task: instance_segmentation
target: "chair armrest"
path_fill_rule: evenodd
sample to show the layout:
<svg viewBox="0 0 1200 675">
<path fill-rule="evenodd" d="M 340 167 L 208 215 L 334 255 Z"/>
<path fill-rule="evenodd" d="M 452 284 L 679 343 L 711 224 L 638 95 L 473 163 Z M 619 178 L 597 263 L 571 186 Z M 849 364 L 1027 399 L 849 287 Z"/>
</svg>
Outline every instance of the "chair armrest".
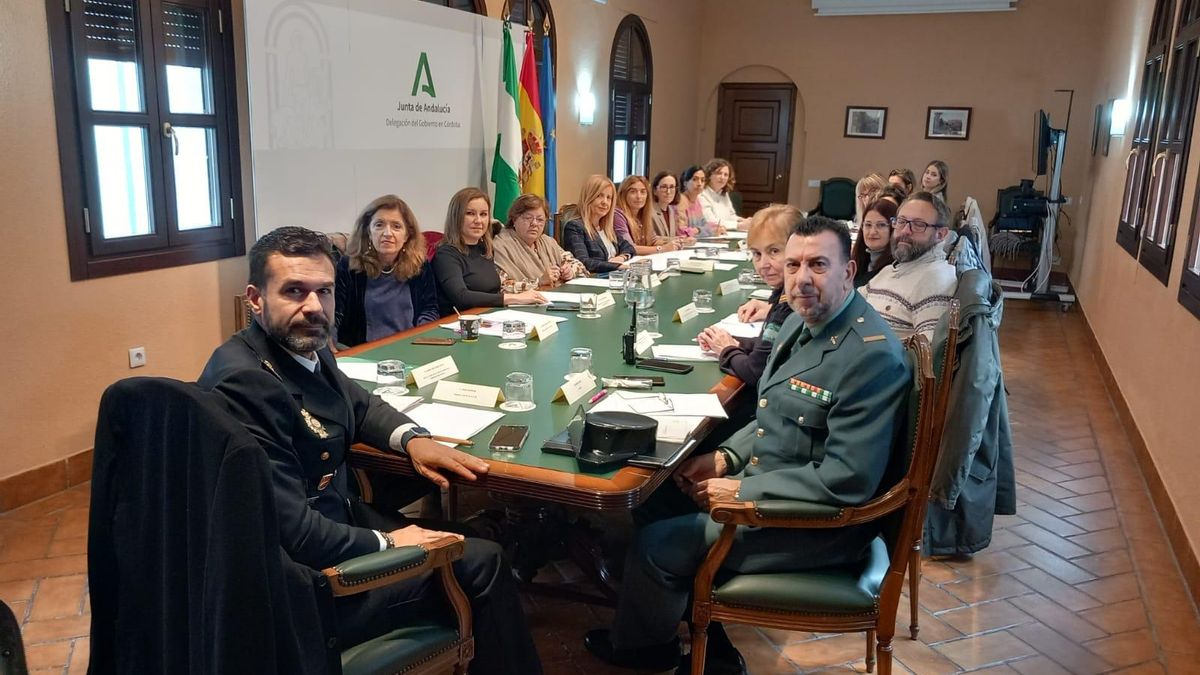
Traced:
<svg viewBox="0 0 1200 675">
<path fill-rule="evenodd" d="M 355 594 L 385 586 L 429 572 L 463 556 L 464 542 L 456 536 L 447 536 L 430 544 L 422 546 L 404 546 L 359 556 L 323 570 L 335 597 Z"/>
<path fill-rule="evenodd" d="M 913 497 L 908 480 L 904 478 L 884 494 L 862 505 L 842 507 L 796 500 L 770 500 L 738 502 L 716 502 L 710 508 L 710 516 L 714 522 L 729 525 L 744 525 L 766 527 L 814 529 L 841 527 L 869 522 L 875 520 L 904 506 Z"/>
</svg>

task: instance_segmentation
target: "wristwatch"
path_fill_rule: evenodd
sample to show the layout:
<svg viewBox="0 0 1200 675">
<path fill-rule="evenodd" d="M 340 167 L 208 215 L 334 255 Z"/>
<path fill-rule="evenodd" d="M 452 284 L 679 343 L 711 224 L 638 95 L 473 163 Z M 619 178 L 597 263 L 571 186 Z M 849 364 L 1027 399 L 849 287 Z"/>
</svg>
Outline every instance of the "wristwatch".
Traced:
<svg viewBox="0 0 1200 675">
<path fill-rule="evenodd" d="M 407 453 L 408 444 L 414 439 L 419 438 L 432 438 L 432 433 L 427 429 L 420 426 L 413 426 L 404 432 L 401 437 L 401 445 Z"/>
<path fill-rule="evenodd" d="M 396 548 L 395 542 L 390 533 L 381 530 L 377 530 L 378 534 L 382 537 L 385 542 L 387 549 L 392 549 Z"/>
</svg>

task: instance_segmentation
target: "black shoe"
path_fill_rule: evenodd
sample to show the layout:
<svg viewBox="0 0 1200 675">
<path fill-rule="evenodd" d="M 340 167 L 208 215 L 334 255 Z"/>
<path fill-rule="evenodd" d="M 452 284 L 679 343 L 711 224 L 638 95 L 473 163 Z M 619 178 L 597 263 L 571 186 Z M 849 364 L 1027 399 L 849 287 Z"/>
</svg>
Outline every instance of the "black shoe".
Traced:
<svg viewBox="0 0 1200 675">
<path fill-rule="evenodd" d="M 706 654 L 704 671 L 705 675 L 748 675 L 747 667 L 743 657 L 732 645 L 728 650 L 717 651 L 707 650 Z M 681 656 L 675 675 L 691 675 L 691 663 L 692 653 Z"/>
<path fill-rule="evenodd" d="M 612 645 L 610 629 L 596 629 L 586 632 L 584 643 L 589 652 L 610 665 L 627 668 L 635 668 L 656 671 L 665 671 L 679 663 L 680 651 L 678 638 L 664 644 L 637 648 L 617 649 Z"/>
</svg>

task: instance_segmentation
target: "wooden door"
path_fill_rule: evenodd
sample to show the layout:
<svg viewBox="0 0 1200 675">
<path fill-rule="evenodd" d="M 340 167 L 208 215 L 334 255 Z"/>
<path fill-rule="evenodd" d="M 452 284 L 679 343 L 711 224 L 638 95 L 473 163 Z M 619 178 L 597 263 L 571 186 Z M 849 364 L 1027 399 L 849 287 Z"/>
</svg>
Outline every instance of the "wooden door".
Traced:
<svg viewBox="0 0 1200 675">
<path fill-rule="evenodd" d="M 719 89 L 717 131 L 715 155 L 729 160 L 734 168 L 736 187 L 742 198 L 741 215 L 748 216 L 769 203 L 787 203 L 796 90 L 793 84 L 757 83 L 725 83 Z"/>
</svg>

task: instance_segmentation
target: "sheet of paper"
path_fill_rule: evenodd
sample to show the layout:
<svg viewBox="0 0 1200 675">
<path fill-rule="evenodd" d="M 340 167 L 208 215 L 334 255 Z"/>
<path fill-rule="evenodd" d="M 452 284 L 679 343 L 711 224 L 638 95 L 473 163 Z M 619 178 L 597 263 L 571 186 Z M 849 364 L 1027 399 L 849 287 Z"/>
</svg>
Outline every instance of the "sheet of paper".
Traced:
<svg viewBox="0 0 1200 675">
<path fill-rule="evenodd" d="M 442 380 L 437 382 L 432 398 L 436 401 L 476 406 L 487 408 L 495 407 L 498 402 L 503 401 L 503 397 L 499 388 L 497 387 Z"/>
<path fill-rule="evenodd" d="M 580 293 L 549 291 L 541 291 L 541 293 L 549 302 L 579 303 L 580 298 Z"/>
<path fill-rule="evenodd" d="M 503 333 L 502 322 L 510 319 L 524 321 L 526 328 L 526 334 L 531 333 L 535 325 L 546 321 L 552 321 L 556 323 L 568 320 L 567 317 L 508 309 L 502 309 L 482 316 L 479 332 L 480 336 L 502 337 Z M 441 327 L 459 332 L 461 332 L 459 319 L 455 318 L 441 324 Z"/>
<path fill-rule="evenodd" d="M 768 289 L 761 289 L 753 291 L 750 295 L 751 298 L 759 299 L 764 300 L 769 300 L 773 292 L 771 289 L 767 288 Z"/>
<path fill-rule="evenodd" d="M 711 260 L 701 260 L 694 259 L 681 262 L 680 270 L 684 272 L 697 273 L 711 272 L 714 268 L 714 262 Z"/>
<path fill-rule="evenodd" d="M 715 325 L 725 330 L 731 335 L 735 337 L 753 338 L 757 337 L 761 334 L 764 322 L 756 322 L 744 323 L 739 320 L 735 312 L 727 316 Z"/>
<path fill-rule="evenodd" d="M 682 443 L 692 431 L 704 421 L 705 417 L 649 415 L 659 423 L 656 432 L 656 440 L 678 443 Z"/>
<path fill-rule="evenodd" d="M 738 267 L 738 265 L 733 263 L 728 263 L 716 262 L 713 266 L 715 270 L 728 271 L 734 269 Z"/>
<path fill-rule="evenodd" d="M 698 345 L 675 345 L 657 344 L 652 347 L 652 353 L 655 358 L 676 361 L 718 362 L 718 356 L 704 352 Z"/>
<path fill-rule="evenodd" d="M 630 263 L 641 260 L 651 260 L 652 271 L 664 271 L 667 267 L 667 260 L 672 258 L 684 261 L 693 257 L 694 251 L 685 249 L 681 251 L 675 251 L 636 256 L 630 259 Z"/>
<path fill-rule="evenodd" d="M 680 394 L 674 393 L 662 394 L 633 391 L 619 391 L 611 394 L 592 408 L 591 412 L 610 411 L 633 412 L 658 417 L 686 417 L 701 418 L 706 417 L 727 418 L 727 414 L 715 394 Z"/>
<path fill-rule="evenodd" d="M 642 331 L 637 334 L 635 341 L 634 350 L 636 354 L 641 355 L 653 346 L 654 340 L 647 331 Z"/>
<path fill-rule="evenodd" d="M 571 286 L 583 286 L 608 289 L 608 280 L 603 278 L 577 278 L 568 281 L 566 285 Z"/>
<path fill-rule="evenodd" d="M 746 251 L 726 251 L 718 254 L 718 259 L 724 261 L 745 262 L 749 260 L 749 256 Z"/>
<path fill-rule="evenodd" d="M 504 416 L 502 412 L 477 408 L 471 408 L 440 403 L 426 403 L 410 409 L 407 414 L 417 424 L 428 429 L 432 434 L 457 438 L 469 439 Z"/>
<path fill-rule="evenodd" d="M 373 383 L 377 382 L 376 375 L 377 363 L 373 361 L 362 360 L 351 357 L 345 357 L 336 359 L 338 369 L 350 379 Z"/>
<path fill-rule="evenodd" d="M 411 408 L 424 402 L 423 397 L 419 396 L 396 395 L 392 394 L 381 395 L 381 399 L 400 412 L 405 412 Z"/>
</svg>

